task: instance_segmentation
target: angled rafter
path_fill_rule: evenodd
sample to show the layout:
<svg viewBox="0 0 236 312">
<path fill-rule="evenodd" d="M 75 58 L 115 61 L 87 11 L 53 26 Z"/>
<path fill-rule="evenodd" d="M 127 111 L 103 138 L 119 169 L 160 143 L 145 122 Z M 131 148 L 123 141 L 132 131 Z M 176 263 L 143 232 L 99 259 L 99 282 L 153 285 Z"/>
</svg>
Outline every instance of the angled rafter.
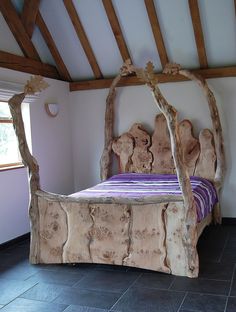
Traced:
<svg viewBox="0 0 236 312">
<path fill-rule="evenodd" d="M 70 75 L 60 55 L 52 37 L 40 13 L 39 11 L 36 20 L 36 24 L 38 27 L 50 51 L 54 59 L 58 69 L 60 76 L 63 80 L 70 81 L 72 80 Z"/>
<path fill-rule="evenodd" d="M 201 69 L 202 68 L 207 68 L 208 66 L 206 51 L 205 46 L 204 39 L 201 22 L 199 9 L 197 0 L 189 0 L 189 6 L 192 22 L 193 27 L 194 31 L 195 38 L 198 54 L 199 61 Z"/>
<path fill-rule="evenodd" d="M 77 13 L 74 5 L 72 1 L 73 0 L 63 0 L 65 6 L 70 17 L 72 23 L 79 39 L 93 71 L 96 78 L 102 78 L 102 73 L 100 69 L 95 56 L 92 49 L 88 39 L 81 22 Z"/>
<path fill-rule="evenodd" d="M 23 11 L 21 17 L 22 22 L 29 37 L 31 38 L 33 33 L 34 28 L 36 19 L 38 12 L 39 8 L 40 0 L 24 0 L 24 4 Z"/>
<path fill-rule="evenodd" d="M 15 9 L 10 0 L 1 0 L 0 3 L 0 8 L 1 12 L 5 19 L 9 27 L 20 47 L 25 56 L 35 60 L 40 60 L 40 58 L 37 52 L 26 31 Z"/>
<path fill-rule="evenodd" d="M 236 65 L 231 67 L 212 68 L 202 69 L 197 69 L 190 70 L 196 74 L 200 74 L 204 79 L 213 78 L 232 77 L 236 77 Z M 97 89 L 110 88 L 113 78 L 108 79 L 92 80 L 86 81 L 74 82 L 70 83 L 70 91 Z M 176 82 L 190 80 L 183 76 L 178 74 L 174 75 L 175 76 L 161 73 L 157 73 L 156 76 L 158 79 L 159 83 Z M 140 85 L 144 84 L 140 79 L 135 76 L 130 76 L 128 77 L 122 77 L 119 82 L 117 86 L 131 86 Z"/>
<path fill-rule="evenodd" d="M 162 35 L 161 30 L 158 19 L 155 7 L 153 0 L 145 0 L 146 9 L 148 14 L 149 19 L 152 30 L 156 45 L 159 55 L 161 63 L 163 67 L 164 68 L 167 62 L 168 63 L 169 62 L 165 46 Z"/>
<path fill-rule="evenodd" d="M 20 71 L 37 75 L 42 75 L 42 76 L 56 79 L 60 79 L 57 69 L 53 66 L 46 64 L 44 64 L 39 61 L 38 61 L 20 56 L 5 52 L 1 51 L 0 52 L 0 67 L 6 68 L 14 70 Z"/>
<path fill-rule="evenodd" d="M 128 59 L 131 59 L 125 40 L 123 36 L 121 28 L 116 14 L 112 3 L 112 0 L 102 0 L 106 13 L 108 18 L 114 35 L 123 60 L 124 61 Z"/>
</svg>

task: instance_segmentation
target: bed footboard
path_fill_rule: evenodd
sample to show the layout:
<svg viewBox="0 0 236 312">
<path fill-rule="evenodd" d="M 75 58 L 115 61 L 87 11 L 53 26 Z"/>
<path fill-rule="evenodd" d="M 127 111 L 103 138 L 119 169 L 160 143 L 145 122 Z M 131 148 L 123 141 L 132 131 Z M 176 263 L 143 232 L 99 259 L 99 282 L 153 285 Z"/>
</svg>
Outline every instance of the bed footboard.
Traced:
<svg viewBox="0 0 236 312">
<path fill-rule="evenodd" d="M 184 225 L 184 209 L 182 201 L 176 202 L 151 203 L 139 204 L 117 204 L 119 203 L 106 204 L 82 203 L 75 200 L 65 197 L 61 200 L 62 196 L 58 197 L 48 196 L 38 195 L 39 217 L 39 232 L 40 246 L 39 263 L 97 263 L 123 265 L 148 269 L 177 275 L 194 277 L 192 273 L 188 270 L 187 251 L 183 241 Z M 196 276 L 198 273 L 198 259 L 196 259 Z"/>
</svg>

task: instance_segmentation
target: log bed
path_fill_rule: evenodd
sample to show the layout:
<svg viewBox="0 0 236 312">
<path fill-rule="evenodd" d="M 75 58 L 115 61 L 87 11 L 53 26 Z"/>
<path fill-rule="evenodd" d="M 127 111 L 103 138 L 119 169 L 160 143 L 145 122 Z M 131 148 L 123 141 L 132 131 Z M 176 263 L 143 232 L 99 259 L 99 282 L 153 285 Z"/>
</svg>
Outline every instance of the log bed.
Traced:
<svg viewBox="0 0 236 312">
<path fill-rule="evenodd" d="M 78 263 L 82 262 L 112 264 L 131 266 L 149 269 L 183 276 L 198 277 L 199 264 L 196 246 L 199 237 L 203 230 L 212 220 L 216 223 L 221 223 L 220 207 L 218 202 L 212 211 L 199 220 L 196 201 L 192 186 L 190 176 L 205 178 L 214 185 L 219 199 L 225 171 L 225 159 L 221 124 L 214 96 L 204 79 L 182 69 L 176 64 L 167 64 L 164 73 L 168 75 L 181 74 L 197 82 L 203 90 L 207 98 L 212 120 L 212 132 L 208 129 L 201 130 L 199 138 L 193 137 L 193 126 L 189 120 L 177 121 L 177 110 L 166 101 L 159 88 L 152 63 L 148 63 L 145 69 L 135 68 L 128 59 L 111 85 L 106 104 L 104 149 L 101 159 L 101 179 L 105 181 L 112 176 L 112 153 L 117 156 L 121 173 L 151 177 L 157 174 L 175 174 L 179 193 L 173 194 L 135 197 L 117 196 L 89 196 L 82 192 L 76 195 L 67 196 L 49 193 L 41 190 L 39 178 L 39 167 L 35 158 L 31 155 L 26 141 L 21 111 L 21 106 L 26 94 L 30 94 L 43 90 L 46 86 L 41 77 L 36 77 L 27 82 L 23 93 L 15 95 L 8 101 L 23 162 L 28 167 L 29 175 L 30 199 L 29 213 L 31 226 L 30 262 L 34 264 L 41 263 Z M 114 136 L 114 104 L 116 89 L 122 76 L 135 74 L 148 86 L 161 113 L 156 116 L 153 135 L 149 134 L 141 124 L 134 124 L 129 131 L 116 138 Z"/>
</svg>

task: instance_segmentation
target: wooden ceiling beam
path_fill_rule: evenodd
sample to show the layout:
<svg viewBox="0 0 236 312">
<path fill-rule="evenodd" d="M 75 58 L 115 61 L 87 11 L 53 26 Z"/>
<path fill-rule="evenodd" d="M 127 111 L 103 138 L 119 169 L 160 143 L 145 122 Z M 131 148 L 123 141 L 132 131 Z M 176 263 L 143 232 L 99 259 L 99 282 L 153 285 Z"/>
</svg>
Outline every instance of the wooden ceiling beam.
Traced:
<svg viewBox="0 0 236 312">
<path fill-rule="evenodd" d="M 152 30 L 156 45 L 158 53 L 159 53 L 160 60 L 163 68 L 165 67 L 166 63 L 170 62 L 169 61 L 162 34 L 160 26 L 155 7 L 153 0 L 144 0 L 147 12 Z"/>
<path fill-rule="evenodd" d="M 31 38 L 32 38 L 33 33 L 36 19 L 39 9 L 40 0 L 24 0 L 24 4 L 23 11 L 21 15 L 21 19 L 25 29 L 30 39 Z"/>
<path fill-rule="evenodd" d="M 188 0 L 191 17 L 194 33 L 197 49 L 200 66 L 202 68 L 207 68 L 208 64 L 206 52 L 204 40 L 204 37 L 202 28 L 200 15 L 198 3 L 198 0 Z"/>
<path fill-rule="evenodd" d="M 71 81 L 72 81 L 72 79 L 63 61 L 52 37 L 42 17 L 39 11 L 36 20 L 36 24 L 38 27 L 50 51 L 58 69 L 58 71 L 62 80 Z"/>
<path fill-rule="evenodd" d="M 197 69 L 191 70 L 194 74 L 199 74 L 206 79 L 214 78 L 231 77 L 236 77 L 236 65 L 231 67 L 210 68 L 204 69 Z M 77 91 L 84 90 L 99 89 L 110 88 L 112 82 L 114 78 L 110 78 L 108 79 L 93 80 L 74 82 L 70 82 L 70 91 Z M 179 74 L 175 75 L 170 75 L 161 73 L 157 73 L 156 76 L 160 83 L 175 82 L 187 81 L 187 78 Z M 135 76 L 130 76 L 126 77 L 122 77 L 117 87 L 126 86 L 131 86 L 142 85 L 144 84 L 140 79 Z"/>
<path fill-rule="evenodd" d="M 0 0 L 0 8 L 1 12 L 5 19 L 11 31 L 19 45 L 24 55 L 32 59 L 40 61 L 40 58 L 37 52 L 26 31 L 19 16 L 18 15 L 13 5 L 10 0 Z"/>
<path fill-rule="evenodd" d="M 120 53 L 122 57 L 123 61 L 125 61 L 128 59 L 132 60 L 127 46 L 124 38 L 122 32 L 119 22 L 112 3 L 112 0 L 102 0 L 106 13 L 107 16 L 111 26 L 112 30 L 118 46 Z"/>
<path fill-rule="evenodd" d="M 0 67 L 11 69 L 36 75 L 41 75 L 45 77 L 57 79 L 60 79 L 57 69 L 53 66 L 46 64 L 44 64 L 39 61 L 38 61 L 20 56 L 9 53 L 2 51 L 0 51 Z"/>
<path fill-rule="evenodd" d="M 78 37 L 86 55 L 88 59 L 90 65 L 96 78 L 102 78 L 103 76 L 95 56 L 84 29 L 79 17 L 76 11 L 76 9 L 72 1 L 73 0 L 63 0 L 65 6 L 70 18 Z"/>
</svg>

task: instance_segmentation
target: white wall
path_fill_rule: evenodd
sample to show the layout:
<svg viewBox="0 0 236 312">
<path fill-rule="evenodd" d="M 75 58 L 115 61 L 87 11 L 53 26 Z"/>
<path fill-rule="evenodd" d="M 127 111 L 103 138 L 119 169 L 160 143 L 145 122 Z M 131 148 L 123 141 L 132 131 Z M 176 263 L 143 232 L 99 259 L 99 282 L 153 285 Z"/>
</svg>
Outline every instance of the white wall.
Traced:
<svg viewBox="0 0 236 312">
<path fill-rule="evenodd" d="M 99 182 L 99 162 L 103 148 L 104 140 L 104 126 L 105 102 L 108 90 L 97 90 L 70 92 L 70 107 L 72 130 L 73 151 L 75 190 L 80 190 L 93 185 Z M 228 169 L 222 199 L 222 204 L 223 216 L 228 217 L 236 217 L 235 201 L 234 198 L 236 191 L 236 162 L 233 162 L 236 151 L 236 144 L 234 143 L 236 134 L 236 78 L 222 78 L 220 79 L 212 79 L 208 81 L 216 95 L 221 114 L 224 131 L 225 144 Z M 116 104 L 116 134 L 120 134 L 129 129 L 134 122 L 142 122 L 150 130 L 153 128 L 154 118 L 158 112 L 151 95 L 148 89 L 144 86 L 137 86 L 133 87 L 119 88 Z M 188 118 L 192 120 L 197 132 L 201 129 L 207 127 L 211 127 L 210 117 L 206 100 L 196 84 L 193 82 L 175 83 L 161 84 L 161 89 L 169 102 L 175 106 L 179 112 L 180 119 Z"/>
<path fill-rule="evenodd" d="M 30 104 L 31 131 L 33 154 L 37 159 L 40 167 L 41 187 L 47 191 L 64 194 L 68 194 L 73 192 L 73 180 L 70 123 L 69 118 L 68 99 L 69 89 L 67 83 L 62 82 L 50 79 L 45 79 L 50 85 L 48 89 L 42 92 L 37 100 Z M 17 170 L 0 171 L 0 244 L 23 234 L 29 231 L 28 210 L 28 191 L 27 174 L 26 169 L 15 169 Z M 6 69 L 0 69 L 0 80 L 20 83 L 24 83 L 29 79 L 30 75 Z M 50 118 L 46 113 L 44 109 L 44 102 L 57 101 L 60 107 L 59 115 L 55 118 Z"/>
</svg>

